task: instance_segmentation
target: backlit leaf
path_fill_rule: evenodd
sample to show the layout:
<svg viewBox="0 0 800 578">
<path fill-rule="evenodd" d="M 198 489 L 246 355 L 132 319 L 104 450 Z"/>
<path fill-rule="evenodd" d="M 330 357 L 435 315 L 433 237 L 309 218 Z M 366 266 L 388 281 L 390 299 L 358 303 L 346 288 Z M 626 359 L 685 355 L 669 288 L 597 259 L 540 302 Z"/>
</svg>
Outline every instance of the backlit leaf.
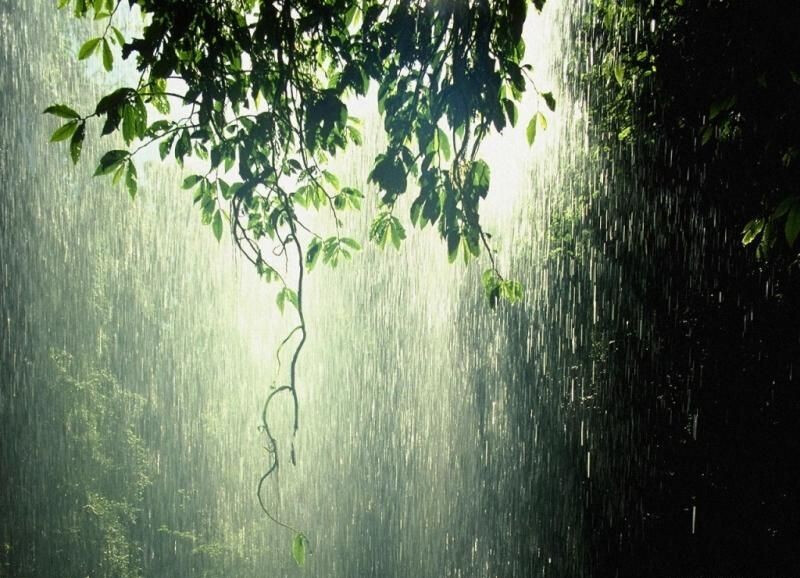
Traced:
<svg viewBox="0 0 800 578">
<path fill-rule="evenodd" d="M 212 222 L 212 227 L 213 233 L 218 242 L 221 240 L 223 229 L 223 224 L 221 212 L 218 209 L 214 214 Z"/>
<path fill-rule="evenodd" d="M 74 164 L 76 164 L 80 158 L 80 157 L 85 136 L 85 123 L 81 122 L 73 134 L 70 143 L 70 155 Z"/>
<path fill-rule="evenodd" d="M 135 198 L 137 192 L 138 186 L 138 177 L 136 168 L 132 160 L 129 159 L 127 164 L 126 181 L 126 187 L 131 198 Z"/>
<path fill-rule="evenodd" d="M 110 72 L 113 68 L 113 57 L 110 46 L 109 42 L 103 37 L 102 46 L 102 57 L 103 65 L 106 71 Z"/>
<path fill-rule="evenodd" d="M 78 59 L 83 60 L 87 58 L 93 54 L 96 50 L 100 44 L 103 39 L 99 37 L 97 38 L 93 38 L 85 42 L 80 48 L 78 54 Z"/>
<path fill-rule="evenodd" d="M 307 540 L 303 534 L 297 533 L 294 537 L 292 543 L 292 555 L 296 563 L 300 567 L 304 567 L 306 560 L 306 546 Z"/>
<path fill-rule="evenodd" d="M 80 115 L 76 111 L 69 107 L 65 105 L 54 105 L 45 109 L 43 112 L 47 114 L 52 114 L 59 117 L 67 119 L 81 119 Z"/>
<path fill-rule="evenodd" d="M 536 136 L 538 119 L 537 116 L 533 116 L 527 126 L 526 133 L 527 141 L 529 145 L 532 145 L 534 141 Z"/>
<path fill-rule="evenodd" d="M 65 140 L 73 135 L 78 125 L 78 121 L 72 121 L 62 126 L 53 133 L 50 140 L 52 142 L 57 142 Z"/>
</svg>

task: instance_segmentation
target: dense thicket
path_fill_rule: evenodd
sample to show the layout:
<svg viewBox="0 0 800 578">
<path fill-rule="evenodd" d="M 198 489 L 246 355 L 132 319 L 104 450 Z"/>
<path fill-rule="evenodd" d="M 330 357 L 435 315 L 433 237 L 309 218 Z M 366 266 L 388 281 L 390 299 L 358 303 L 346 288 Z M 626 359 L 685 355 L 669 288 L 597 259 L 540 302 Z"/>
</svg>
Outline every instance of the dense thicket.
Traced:
<svg viewBox="0 0 800 578">
<path fill-rule="evenodd" d="M 632 574 L 671 575 L 725 574 L 778 575 L 796 573 L 800 562 L 792 537 L 797 535 L 800 509 L 788 463 L 798 451 L 800 398 L 795 377 L 800 356 L 800 279 L 796 239 L 800 215 L 797 208 L 800 79 L 798 69 L 800 15 L 796 5 L 764 6 L 749 2 L 598 2 L 578 33 L 596 41 L 598 66 L 584 71 L 593 91 L 594 140 L 599 167 L 597 185 L 585 194 L 584 232 L 591 238 L 589 254 L 609 256 L 615 264 L 607 282 L 621 285 L 619 322 L 605 325 L 597 343 L 603 355 L 599 394 L 621 411 L 595 419 L 605 430 L 627 423 L 630 455 L 647 456 L 643 461 L 619 457 L 620 442 L 606 438 L 598 459 L 614 465 L 600 482 L 607 490 L 587 499 L 597 566 Z M 647 318 L 645 334 L 632 323 Z M 621 499 L 616 490 L 621 483 L 627 489 Z"/>
</svg>

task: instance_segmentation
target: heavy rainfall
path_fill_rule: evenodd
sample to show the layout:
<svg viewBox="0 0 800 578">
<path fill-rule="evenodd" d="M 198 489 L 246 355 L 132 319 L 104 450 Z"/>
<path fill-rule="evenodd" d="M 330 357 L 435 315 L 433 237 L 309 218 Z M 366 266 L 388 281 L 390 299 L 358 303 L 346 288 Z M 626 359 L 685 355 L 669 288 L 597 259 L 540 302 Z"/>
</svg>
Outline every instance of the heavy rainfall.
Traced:
<svg viewBox="0 0 800 578">
<path fill-rule="evenodd" d="M 293 308 L 276 306 L 277 285 L 266 283 L 233 244 L 228 228 L 217 241 L 182 184 L 199 166 L 161 160 L 154 146 L 142 152 L 135 200 L 108 177 L 92 177 L 97 160 L 120 137 L 86 138 L 81 162 L 73 166 L 63 143 L 48 143 L 58 124 L 42 110 L 61 101 L 89 112 L 103 95 L 138 78 L 135 63 L 115 55 L 113 71 L 105 72 L 101 58 L 75 58 L 82 44 L 107 24 L 73 17 L 50 0 L 0 0 L 0 372 L 0 577 L 440 577 L 787 576 L 800 574 L 800 505 L 792 467 L 798 458 L 800 319 L 797 255 L 780 233 L 772 255 L 742 243 L 742 228 L 760 212 L 757 199 L 742 203 L 750 176 L 737 155 L 720 161 L 703 153 L 717 138 L 670 121 L 655 87 L 679 82 L 682 66 L 702 68 L 702 58 L 664 59 L 664 84 L 648 85 L 665 38 L 710 24 L 701 20 L 650 20 L 651 2 L 547 0 L 541 12 L 530 7 L 523 35 L 537 90 L 524 93 L 515 126 L 487 135 L 479 153 L 491 169 L 491 186 L 480 206 L 481 222 L 496 250 L 497 268 L 523 287 L 522 299 L 489 303 L 481 283 L 488 256 L 449 262 L 447 248 L 433 225 L 421 230 L 407 222 L 413 194 L 399 200 L 395 213 L 407 226 L 400 250 L 367 239 L 381 199 L 369 175 L 386 139 L 374 83 L 367 95 L 348 100 L 349 113 L 360 119 L 363 141 L 330 161 L 343 184 L 364 191 L 363 210 L 342 213 L 342 229 L 364 248 L 334 269 L 320 264 L 305 276 L 303 300 L 307 340 L 297 364 L 298 432 L 292 438 L 292 397 L 278 397 L 268 410 L 282 465 L 263 485 L 269 512 L 301 535 L 272 522 L 260 507 L 256 489 L 269 463 L 261 415 L 266 396 L 287 380 L 289 349 L 279 366 L 275 353 L 295 325 Z M 126 37 L 141 32 L 140 17 L 124 3 L 114 22 Z M 331 218 L 311 214 L 308 226 L 331 231 Z M 797 125 L 796 105 L 780 112 Z M 715 117 L 739 106 L 730 101 L 717 108 Z M 287 260 L 283 275 L 297 276 L 297 266 Z M 731 45 L 743 40 L 730 20 Z M 552 108 L 535 92 L 555 94 Z M 683 102 L 679 83 L 668 102 Z M 798 25 L 793 8 L 784 17 Z"/>
</svg>

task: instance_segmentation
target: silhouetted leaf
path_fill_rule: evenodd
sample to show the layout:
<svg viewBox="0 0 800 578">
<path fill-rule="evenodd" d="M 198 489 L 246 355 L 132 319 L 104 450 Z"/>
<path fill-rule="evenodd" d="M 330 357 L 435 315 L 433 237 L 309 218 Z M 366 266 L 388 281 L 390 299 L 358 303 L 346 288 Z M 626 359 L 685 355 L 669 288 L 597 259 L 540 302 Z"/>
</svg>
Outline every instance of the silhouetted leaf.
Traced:
<svg viewBox="0 0 800 578">
<path fill-rule="evenodd" d="M 546 92 L 541 95 L 544 99 L 547 106 L 550 110 L 554 112 L 556 108 L 556 102 L 551 92 Z"/>
<path fill-rule="evenodd" d="M 81 122 L 73 134 L 70 144 L 70 155 L 73 163 L 76 165 L 80 157 L 85 136 L 85 123 Z"/>
<path fill-rule="evenodd" d="M 101 158 L 98 166 L 94 174 L 94 176 L 104 175 L 110 173 L 116 169 L 129 155 L 128 151 L 124 150 L 111 150 L 104 154 Z"/>
</svg>

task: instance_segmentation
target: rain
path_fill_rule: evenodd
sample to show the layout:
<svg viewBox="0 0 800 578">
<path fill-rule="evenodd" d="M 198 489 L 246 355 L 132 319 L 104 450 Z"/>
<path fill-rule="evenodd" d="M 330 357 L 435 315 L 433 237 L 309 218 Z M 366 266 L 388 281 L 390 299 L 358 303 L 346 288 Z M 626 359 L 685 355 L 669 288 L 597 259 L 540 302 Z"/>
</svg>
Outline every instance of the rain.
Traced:
<svg viewBox="0 0 800 578">
<path fill-rule="evenodd" d="M 451 263 L 434 228 L 409 228 L 401 250 L 381 249 L 366 239 L 379 197 L 367 177 L 385 136 L 373 94 L 350 105 L 363 122 L 364 144 L 334 159 L 339 176 L 366 193 L 364 210 L 347 215 L 343 226 L 365 249 L 337 269 L 318 267 L 307 276 L 305 307 L 308 340 L 297 369 L 300 425 L 290 464 L 291 400 L 283 397 L 268 410 L 284 462 L 263 493 L 273 513 L 307 536 L 307 559 L 301 569 L 292 555 L 292 533 L 264 517 L 255 490 L 267 464 L 260 419 L 265 396 L 286 377 L 274 354 L 294 322 L 275 305 L 276 288 L 263 282 L 225 234 L 218 243 L 180 183 L 190 171 L 150 155 L 140 169 L 136 199 L 106 178 L 92 178 L 90 164 L 109 146 L 87 138 L 83 162 L 73 166 L 60 143 L 48 143 L 54 121 L 41 112 L 54 102 L 73 102 L 87 109 L 136 71 L 123 62 L 106 76 L 98 63 L 74 58 L 90 24 L 70 17 L 45 0 L 0 0 L 0 513 L 0 576 L 204 577 L 494 577 L 772 575 L 783 568 L 800 572 L 800 557 L 786 545 L 797 532 L 798 490 L 788 471 L 798 455 L 796 431 L 799 309 L 778 306 L 798 285 L 782 286 L 767 267 L 746 275 L 737 223 L 727 224 L 697 192 L 704 168 L 687 167 L 684 181 L 654 185 L 652 165 L 670 161 L 646 158 L 623 138 L 598 151 L 603 129 L 595 120 L 609 87 L 590 74 L 609 50 L 585 24 L 596 11 L 594 2 L 548 0 L 541 14 L 530 14 L 524 34 L 537 83 L 557 96 L 555 112 L 526 95 L 517 126 L 487 137 L 481 152 L 493 172 L 491 190 L 481 206 L 481 220 L 498 249 L 499 266 L 524 287 L 523 301 L 489 306 L 480 283 L 485 262 Z M 546 115 L 531 146 L 526 140 L 526 120 L 540 110 Z M 635 35 L 652 34 L 657 23 L 639 22 Z"/>
</svg>

